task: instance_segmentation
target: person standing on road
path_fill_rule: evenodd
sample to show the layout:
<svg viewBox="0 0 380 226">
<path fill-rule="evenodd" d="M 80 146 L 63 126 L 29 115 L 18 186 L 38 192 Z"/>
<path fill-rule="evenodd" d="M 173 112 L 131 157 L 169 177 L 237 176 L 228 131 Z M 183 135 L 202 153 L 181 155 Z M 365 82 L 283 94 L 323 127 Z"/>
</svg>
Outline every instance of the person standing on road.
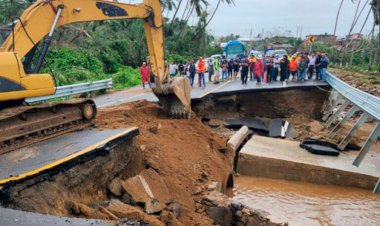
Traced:
<svg viewBox="0 0 380 226">
<path fill-rule="evenodd" d="M 192 61 L 189 64 L 189 68 L 188 66 L 189 75 L 192 88 L 193 87 L 195 76 L 196 71 L 196 67 L 194 63 L 194 60 L 190 60 Z"/>
<path fill-rule="evenodd" d="M 264 67 L 263 60 L 259 57 L 256 62 L 254 72 L 257 82 L 256 84 L 259 85 L 261 85 L 261 82 L 262 76 L 264 72 Z"/>
<path fill-rule="evenodd" d="M 208 62 L 208 75 L 209 73 L 208 80 L 210 82 L 212 82 L 212 77 L 214 74 L 214 69 L 213 60 L 210 58 Z"/>
<path fill-rule="evenodd" d="M 148 84 L 151 89 L 150 76 L 150 70 L 146 63 L 147 62 L 143 62 L 143 64 L 141 68 L 140 69 L 140 74 L 142 81 L 143 88 L 145 89 L 145 83 L 149 83 Z"/>
<path fill-rule="evenodd" d="M 286 55 L 284 55 L 283 59 L 281 59 L 280 63 L 281 77 L 280 79 L 283 84 L 284 88 L 286 86 L 286 82 L 288 78 L 289 64 L 288 56 Z"/>
<path fill-rule="evenodd" d="M 234 78 L 236 81 L 240 67 L 240 62 L 239 57 L 236 57 L 234 61 Z"/>
<path fill-rule="evenodd" d="M 279 75 L 280 64 L 280 60 L 278 56 L 274 56 L 273 61 L 273 70 L 272 77 L 273 75 L 272 79 L 273 81 L 277 81 L 278 73 Z"/>
<path fill-rule="evenodd" d="M 268 57 L 267 66 L 266 64 L 267 78 L 267 83 L 270 83 L 272 81 L 273 73 L 273 59 L 271 56 L 269 59 Z"/>
<path fill-rule="evenodd" d="M 234 62 L 232 58 L 228 61 L 228 79 L 231 80 L 233 79 L 233 76 Z"/>
<path fill-rule="evenodd" d="M 241 72 L 241 77 L 242 83 L 243 85 L 247 85 L 248 76 L 249 68 L 250 63 L 248 58 L 249 57 L 245 56 L 242 61 L 241 66 L 242 67 Z"/>
<path fill-rule="evenodd" d="M 308 79 L 312 79 L 314 72 L 316 60 L 316 57 L 314 53 L 310 55 L 309 56 L 308 71 Z"/>
<path fill-rule="evenodd" d="M 298 70 L 299 63 L 298 63 L 296 55 L 295 57 L 294 55 L 289 63 L 289 69 L 292 76 L 292 80 L 295 81 L 296 81 L 296 78 Z"/>
<path fill-rule="evenodd" d="M 226 59 L 225 58 L 224 56 L 221 64 L 222 70 L 222 81 L 224 81 L 228 80 L 228 63 Z"/>
<path fill-rule="evenodd" d="M 329 59 L 327 54 L 325 53 L 323 53 L 322 56 L 319 66 L 320 68 L 320 76 L 322 81 L 326 81 L 327 75 L 327 70 L 329 63 Z"/>
<path fill-rule="evenodd" d="M 316 70 L 316 80 L 320 80 L 321 79 L 320 72 L 320 62 L 322 58 L 321 52 L 317 52 L 316 61 L 315 60 Z"/>
<path fill-rule="evenodd" d="M 305 76 L 307 67 L 307 63 L 305 55 L 303 55 L 300 60 L 298 70 L 297 81 L 301 82 L 305 81 Z"/>
<path fill-rule="evenodd" d="M 201 87 L 202 89 L 202 83 L 203 81 L 203 90 L 206 86 L 204 74 L 206 71 L 206 65 L 202 57 L 199 58 L 199 59 L 197 71 L 198 71 L 199 81 L 199 87 Z"/>
<path fill-rule="evenodd" d="M 250 81 L 253 81 L 254 77 L 254 70 L 255 64 L 257 60 L 255 56 L 252 54 L 251 55 L 251 56 L 249 60 L 250 62 L 249 70 L 250 74 Z"/>
<path fill-rule="evenodd" d="M 306 67 L 304 71 L 304 80 L 308 80 L 308 66 L 310 61 L 309 57 L 309 53 L 307 51 L 304 55 L 305 60 L 306 64 Z"/>
<path fill-rule="evenodd" d="M 184 70 L 185 72 L 185 67 L 182 61 L 181 60 L 178 66 L 179 75 L 182 76 L 183 76 Z"/>
<path fill-rule="evenodd" d="M 213 63 L 213 67 L 215 76 L 214 79 L 214 83 L 218 83 L 220 78 L 220 63 L 218 58 L 215 58 Z"/>
<path fill-rule="evenodd" d="M 175 62 L 173 62 L 169 64 L 169 71 L 170 77 L 175 77 L 177 72 L 177 68 Z"/>
</svg>

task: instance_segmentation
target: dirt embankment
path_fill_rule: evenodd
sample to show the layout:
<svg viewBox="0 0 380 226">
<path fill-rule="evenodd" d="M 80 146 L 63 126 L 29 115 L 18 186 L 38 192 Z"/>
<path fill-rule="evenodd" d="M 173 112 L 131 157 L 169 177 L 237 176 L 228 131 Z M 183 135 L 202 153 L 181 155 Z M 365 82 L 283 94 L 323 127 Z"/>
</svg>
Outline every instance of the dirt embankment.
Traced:
<svg viewBox="0 0 380 226">
<path fill-rule="evenodd" d="M 213 221 L 208 216 L 205 208 L 201 203 L 204 192 L 214 189 L 223 191 L 226 186 L 231 170 L 232 153 L 228 152 L 226 148 L 226 140 L 215 133 L 193 114 L 190 120 L 167 118 L 158 105 L 145 101 L 138 101 L 131 103 L 109 108 L 99 109 L 96 124 L 99 129 L 113 129 L 134 126 L 139 127 L 140 134 L 134 142 L 130 141 L 114 148 L 112 152 L 106 155 L 97 157 L 54 175 L 44 175 L 10 187 L 7 191 L 7 201 L 1 200 L 6 207 L 28 211 L 61 216 L 92 218 L 121 221 L 127 219 L 148 223 L 152 225 L 211 225 Z"/>
<path fill-rule="evenodd" d="M 344 81 L 354 87 L 359 89 L 376 96 L 380 97 L 380 76 L 379 74 L 375 75 L 367 75 L 356 72 L 353 72 L 335 68 L 332 68 L 328 70 L 330 71 Z"/>
<path fill-rule="evenodd" d="M 179 219 L 183 224 L 188 225 L 201 224 L 206 225 L 211 223 L 205 213 L 198 213 L 196 212 L 199 207 L 200 197 L 196 197 L 200 190 L 204 190 L 211 181 L 221 182 L 223 188 L 226 185 L 228 176 L 231 171 L 230 160 L 233 154 L 231 153 L 225 153 L 226 140 L 222 138 L 208 127 L 202 123 L 200 119 L 193 115 L 190 120 L 176 119 L 168 119 L 160 109 L 158 105 L 144 101 L 140 101 L 110 108 L 100 109 L 96 123 L 99 128 L 121 128 L 127 126 L 138 126 L 140 130 L 140 136 L 138 136 L 136 142 L 146 162 L 146 166 L 155 170 L 162 177 L 166 184 L 173 199 L 181 205 L 183 210 Z"/>
</svg>

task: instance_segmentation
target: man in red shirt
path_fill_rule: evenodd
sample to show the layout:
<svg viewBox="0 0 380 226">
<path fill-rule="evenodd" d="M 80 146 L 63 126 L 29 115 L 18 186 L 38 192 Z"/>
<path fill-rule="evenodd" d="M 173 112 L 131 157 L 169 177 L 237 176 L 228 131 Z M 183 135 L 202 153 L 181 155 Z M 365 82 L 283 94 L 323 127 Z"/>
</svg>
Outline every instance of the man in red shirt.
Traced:
<svg viewBox="0 0 380 226">
<path fill-rule="evenodd" d="M 200 57 L 198 63 L 197 72 L 198 70 L 199 82 L 199 86 L 201 87 L 204 89 L 206 87 L 204 74 L 206 71 L 206 66 L 204 61 L 202 57 Z M 203 87 L 202 87 L 202 83 L 203 83 Z"/>
<path fill-rule="evenodd" d="M 150 77 L 150 70 L 148 66 L 147 67 L 146 62 L 143 62 L 143 64 L 140 70 L 140 74 L 142 81 L 143 88 L 145 89 L 145 83 L 148 83 L 150 88 L 151 88 Z"/>
</svg>

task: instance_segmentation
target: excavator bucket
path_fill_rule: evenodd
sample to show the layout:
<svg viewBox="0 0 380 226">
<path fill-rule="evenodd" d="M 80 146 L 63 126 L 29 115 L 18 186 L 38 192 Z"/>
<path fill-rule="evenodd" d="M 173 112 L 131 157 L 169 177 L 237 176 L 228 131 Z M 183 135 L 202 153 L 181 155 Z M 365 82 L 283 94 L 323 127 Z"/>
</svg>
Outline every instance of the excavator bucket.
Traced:
<svg viewBox="0 0 380 226">
<path fill-rule="evenodd" d="M 163 93 L 154 92 L 163 108 L 166 113 L 172 117 L 177 118 L 190 118 L 191 110 L 191 88 L 189 79 L 187 78 L 178 77 L 171 79 L 169 83 L 165 84 L 164 91 Z"/>
</svg>

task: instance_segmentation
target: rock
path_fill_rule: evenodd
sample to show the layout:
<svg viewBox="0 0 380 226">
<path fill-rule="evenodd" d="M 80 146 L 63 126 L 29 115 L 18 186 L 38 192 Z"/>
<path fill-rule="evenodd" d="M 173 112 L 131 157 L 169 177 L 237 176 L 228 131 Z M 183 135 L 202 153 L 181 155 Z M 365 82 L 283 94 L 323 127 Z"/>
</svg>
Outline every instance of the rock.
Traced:
<svg viewBox="0 0 380 226">
<path fill-rule="evenodd" d="M 195 188 L 195 192 L 194 190 L 193 195 L 197 195 L 201 193 L 202 193 L 203 189 L 201 188 L 203 187 L 197 186 Z"/>
<path fill-rule="evenodd" d="M 175 226 L 183 226 L 183 225 L 177 218 L 174 213 L 167 210 L 163 211 L 160 215 L 160 220 L 164 222 L 166 225 Z"/>
<path fill-rule="evenodd" d="M 316 121 L 314 121 L 310 123 L 309 122 L 310 130 L 313 134 L 319 134 L 324 128 L 324 127 L 320 122 L 315 120 Z"/>
<path fill-rule="evenodd" d="M 124 204 L 120 205 L 121 204 L 118 204 L 114 205 L 109 205 L 106 209 L 116 216 L 120 218 L 125 218 L 137 220 L 142 221 L 151 225 L 157 226 L 161 226 L 165 225 L 165 224 L 153 216 L 148 215 L 141 210 L 139 208 Z"/>
<path fill-rule="evenodd" d="M 167 207 L 168 210 L 172 212 L 175 216 L 177 219 L 181 214 L 181 204 L 177 203 L 178 202 L 174 202 L 170 204 Z"/>
<path fill-rule="evenodd" d="M 216 128 L 220 126 L 225 124 L 225 121 L 217 119 L 211 119 L 208 123 L 209 126 L 213 128 Z"/>
<path fill-rule="evenodd" d="M 69 200 L 66 204 L 66 208 L 70 210 L 72 212 L 77 215 L 82 215 L 88 218 L 92 218 L 109 220 L 113 220 L 110 216 L 99 211 L 84 204 L 70 201 Z"/>
<path fill-rule="evenodd" d="M 214 220 L 214 224 L 220 225 L 223 226 L 230 226 L 232 223 L 232 219 L 233 215 L 228 206 L 227 207 L 221 206 L 216 206 L 218 207 L 214 207 L 208 208 L 207 207 L 206 212 L 209 217 Z"/>
<path fill-rule="evenodd" d="M 201 177 L 206 180 L 208 179 L 208 173 L 206 172 L 202 172 Z"/>
<path fill-rule="evenodd" d="M 145 212 L 149 214 L 154 214 L 162 212 L 166 207 L 166 205 L 162 203 L 155 199 L 149 199 L 149 201 L 147 202 L 145 202 Z"/>
<path fill-rule="evenodd" d="M 158 132 L 162 127 L 163 126 L 159 123 L 155 126 L 150 127 L 149 131 L 154 134 L 157 134 Z"/>
<path fill-rule="evenodd" d="M 119 197 L 123 195 L 123 189 L 121 185 L 121 182 L 119 178 L 116 178 L 112 180 L 107 186 L 108 190 L 114 195 Z"/>
<path fill-rule="evenodd" d="M 210 182 L 212 183 L 208 184 L 207 190 L 210 191 L 216 191 L 221 192 L 222 190 L 222 188 L 221 183 L 217 182 Z"/>
</svg>

